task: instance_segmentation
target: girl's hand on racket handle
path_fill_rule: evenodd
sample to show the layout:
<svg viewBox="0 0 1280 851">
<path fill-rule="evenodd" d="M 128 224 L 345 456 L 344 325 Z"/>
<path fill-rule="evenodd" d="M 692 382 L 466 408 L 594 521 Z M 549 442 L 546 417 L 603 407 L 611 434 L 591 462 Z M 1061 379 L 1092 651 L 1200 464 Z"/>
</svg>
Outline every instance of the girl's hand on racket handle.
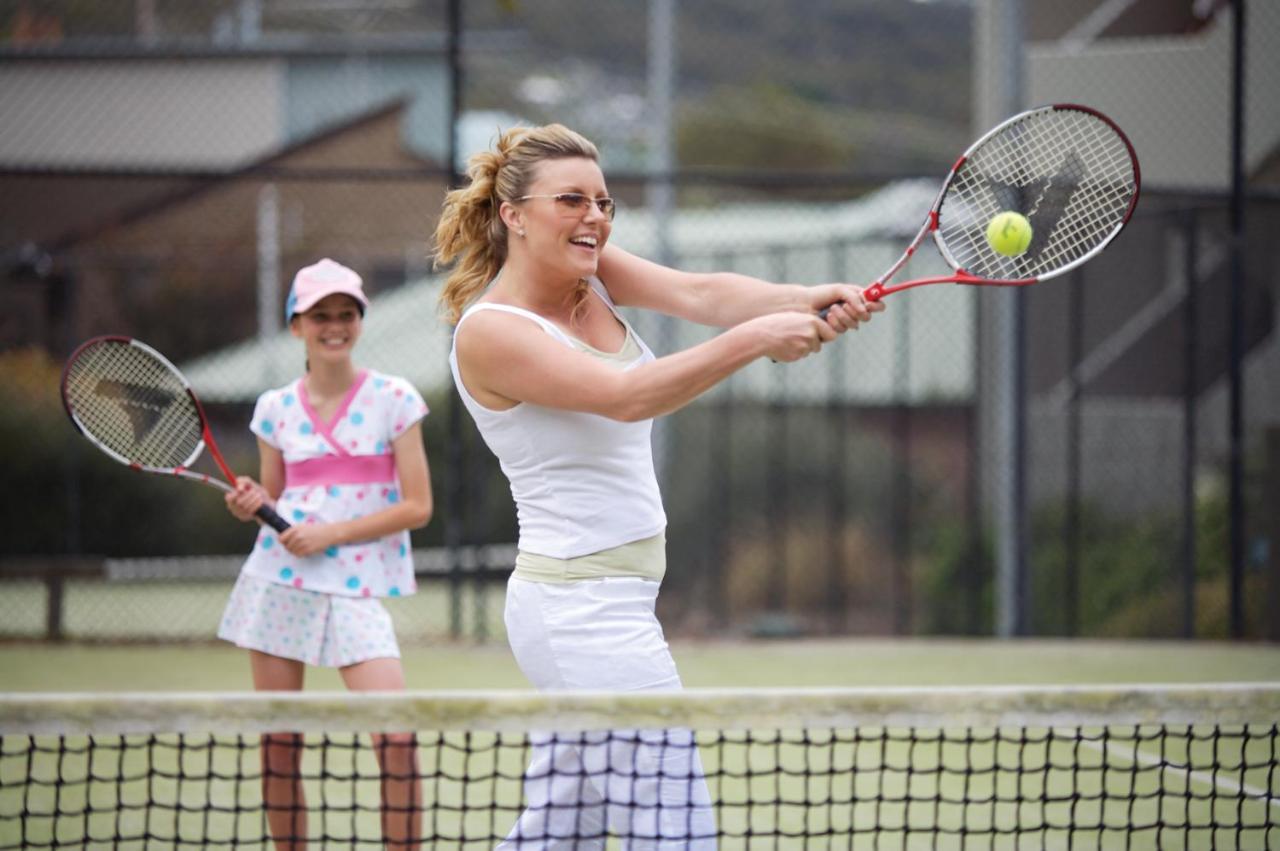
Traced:
<svg viewBox="0 0 1280 851">
<path fill-rule="evenodd" d="M 755 318 L 749 322 L 762 336 L 766 355 L 776 362 L 793 362 L 819 351 L 823 343 L 833 341 L 838 335 L 829 323 L 812 314 L 799 312 L 779 312 Z"/>
<path fill-rule="evenodd" d="M 280 535 L 280 541 L 289 553 L 299 558 L 315 555 L 341 543 L 332 524 L 316 523 L 314 524 L 296 524 Z"/>
<path fill-rule="evenodd" d="M 884 312 L 885 306 L 883 302 L 866 298 L 863 287 L 845 284 L 831 284 L 810 288 L 813 309 L 832 327 L 841 333 L 851 330 L 857 330 L 860 324 L 870 321 L 872 313 Z"/>
<path fill-rule="evenodd" d="M 238 519 L 245 522 L 255 520 L 255 513 L 264 505 L 270 505 L 271 501 L 267 492 L 262 486 L 250 477 L 246 476 L 239 476 L 236 480 L 234 492 L 226 494 L 225 499 L 229 512 Z"/>
</svg>

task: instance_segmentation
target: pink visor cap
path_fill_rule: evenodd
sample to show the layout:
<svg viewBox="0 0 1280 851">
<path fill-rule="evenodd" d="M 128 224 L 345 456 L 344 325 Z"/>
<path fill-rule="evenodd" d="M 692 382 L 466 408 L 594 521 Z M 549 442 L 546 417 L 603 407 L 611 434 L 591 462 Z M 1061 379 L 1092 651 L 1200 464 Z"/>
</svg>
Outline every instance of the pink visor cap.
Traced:
<svg viewBox="0 0 1280 851">
<path fill-rule="evenodd" d="M 368 305 L 368 299 L 363 291 L 361 277 L 354 271 L 328 258 L 324 258 L 316 263 L 301 269 L 296 273 L 285 307 L 286 322 L 291 320 L 294 315 L 308 310 L 323 298 L 333 294 L 345 294 L 356 300 L 363 314 Z"/>
</svg>

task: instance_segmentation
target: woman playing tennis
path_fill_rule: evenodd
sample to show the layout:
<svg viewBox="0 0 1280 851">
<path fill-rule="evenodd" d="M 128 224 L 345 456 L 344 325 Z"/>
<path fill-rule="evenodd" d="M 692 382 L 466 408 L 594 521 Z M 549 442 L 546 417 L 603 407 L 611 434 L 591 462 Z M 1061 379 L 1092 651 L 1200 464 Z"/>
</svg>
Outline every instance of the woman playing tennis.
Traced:
<svg viewBox="0 0 1280 851">
<path fill-rule="evenodd" d="M 420 422 L 428 410 L 419 393 L 403 378 L 357 368 L 352 359 L 368 301 L 357 273 L 326 258 L 297 272 L 285 311 L 292 333 L 304 342 L 308 369 L 302 377 L 259 397 L 250 426 L 259 439 L 261 484 L 243 476 L 226 502 L 232 514 L 245 521 L 265 502 L 293 526 L 281 534 L 264 525 L 234 587 L 218 635 L 250 651 L 254 687 L 266 691 L 302 689 L 306 665 L 335 667 L 352 690 L 401 690 L 405 682 L 391 618 L 379 599 L 413 594 L 416 586 L 407 530 L 425 525 L 432 515 L 432 496 Z M 383 775 L 383 832 L 388 848 L 418 848 L 422 803 L 412 734 L 381 734 L 372 737 Z M 277 849 L 307 848 L 306 806 L 300 777 L 301 737 L 294 734 L 264 735 L 264 792 L 269 824 Z"/>
<path fill-rule="evenodd" d="M 505 621 L 517 664 L 538 689 L 678 689 L 681 683 L 654 609 L 665 568 L 665 517 L 651 456 L 650 432 L 653 418 L 676 410 L 759 357 L 795 362 L 884 308 L 864 303 L 859 287 L 779 285 L 736 274 L 688 274 L 647 261 L 608 244 L 614 211 L 594 145 L 575 131 L 556 125 L 510 130 L 469 162 L 469 185 L 448 193 L 436 234 L 439 263 L 455 263 L 440 299 L 456 329 L 450 361 L 459 394 L 510 482 L 519 520 L 519 550 L 506 598 Z M 510 849 L 601 849 L 611 831 L 633 848 L 715 848 L 716 825 L 691 732 L 664 729 L 568 740 L 538 737 L 526 780 L 526 809 L 500 847 Z M 618 311 L 624 305 L 727 329 L 709 342 L 657 359 Z"/>
</svg>

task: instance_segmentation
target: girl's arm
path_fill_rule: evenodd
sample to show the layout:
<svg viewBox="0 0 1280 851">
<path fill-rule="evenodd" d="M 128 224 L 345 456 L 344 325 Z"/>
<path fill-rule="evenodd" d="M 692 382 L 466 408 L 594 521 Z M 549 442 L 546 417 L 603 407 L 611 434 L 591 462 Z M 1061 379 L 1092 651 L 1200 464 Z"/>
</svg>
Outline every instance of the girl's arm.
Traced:
<svg viewBox="0 0 1280 851">
<path fill-rule="evenodd" d="M 419 421 L 411 426 L 391 443 L 399 482 L 399 501 L 385 509 L 356 519 L 313 525 L 295 525 L 280 536 L 281 543 L 295 556 L 306 556 L 321 552 L 329 547 L 374 539 L 404 530 L 425 526 L 434 512 L 428 464 Z M 283 463 L 280 471 L 283 478 Z"/>
<path fill-rule="evenodd" d="M 269 498 L 273 507 L 275 502 L 284 490 L 285 484 L 285 464 L 282 451 L 259 438 L 258 443 L 260 462 L 260 474 L 262 486 Z"/>
<path fill-rule="evenodd" d="M 851 330 L 885 308 L 882 303 L 865 303 L 861 287 L 845 284 L 829 284 L 813 286 L 773 283 L 737 273 L 690 273 L 666 267 L 631 254 L 613 245 L 606 245 L 600 257 L 598 275 L 617 304 L 648 309 L 711 326 L 730 327 L 753 318 L 776 312 L 791 311 L 814 313 L 829 307 L 828 322 L 838 331 Z"/>
<path fill-rule="evenodd" d="M 523 401 L 547 407 L 592 413 L 622 421 L 638 421 L 674 411 L 750 362 L 766 355 L 778 361 L 793 361 L 814 352 L 838 335 L 834 328 L 811 313 L 789 312 L 773 313 L 739 324 L 709 341 L 629 370 L 619 371 L 556 340 L 527 318 L 494 311 L 479 311 L 455 332 L 459 365 L 465 387 L 484 406 L 503 410 Z"/>
<path fill-rule="evenodd" d="M 261 484 L 246 476 L 237 477 L 235 493 L 226 494 L 226 502 L 229 510 L 234 516 L 243 521 L 254 521 L 256 512 L 262 505 L 268 505 L 273 508 L 284 487 L 284 463 L 281 451 L 265 442 L 259 437 L 257 442 L 259 451 Z"/>
</svg>

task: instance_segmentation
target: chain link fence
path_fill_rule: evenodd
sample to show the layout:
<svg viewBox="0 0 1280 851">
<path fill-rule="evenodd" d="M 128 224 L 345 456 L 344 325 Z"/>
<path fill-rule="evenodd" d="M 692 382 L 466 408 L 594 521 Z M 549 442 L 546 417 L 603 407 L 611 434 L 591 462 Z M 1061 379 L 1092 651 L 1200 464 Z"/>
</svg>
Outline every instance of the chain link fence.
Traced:
<svg viewBox="0 0 1280 851">
<path fill-rule="evenodd" d="M 971 48 L 983 2 L 770 3 L 390 0 L 222 0 L 197 5 L 169 0 L 0 2 L 0 246 L 9 309 L 0 321 L 6 508 L 0 566 L 0 637 L 104 640 L 209 639 L 251 533 L 204 490 L 133 474 L 94 454 L 65 424 L 56 391 L 61 360 L 78 341 L 97 333 L 131 333 L 170 355 L 194 381 L 233 468 L 256 469 L 248 417 L 257 394 L 302 372 L 302 349 L 283 326 L 282 301 L 294 269 L 327 255 L 358 269 L 374 299 L 357 355 L 362 364 L 410 377 L 432 407 L 425 428 L 438 512 L 414 538 L 423 591 L 392 606 L 405 641 L 501 637 L 501 592 L 517 531 L 507 485 L 451 390 L 429 241 L 444 193 L 467 156 L 516 123 L 564 122 L 596 140 L 619 212 L 612 239 L 633 252 L 691 270 L 731 270 L 787 282 L 871 281 L 893 262 L 920 224 L 947 169 L 978 131 L 975 101 L 988 57 Z M 1110 19 L 1085 0 L 1026 8 L 1026 102 L 1082 101 L 1111 115 L 1134 139 L 1145 177 L 1137 218 L 1111 249 L 1074 275 L 1023 293 L 1025 541 L 1022 632 L 1041 635 L 1218 638 L 1232 633 L 1232 594 L 1243 595 L 1243 635 L 1275 638 L 1276 541 L 1280 352 L 1275 333 L 1280 207 L 1280 110 L 1273 98 L 1280 6 L 1250 3 L 1245 33 L 1245 266 L 1233 280 L 1231 182 L 1233 18 L 1226 4 L 1108 4 Z M 897 296 L 872 324 L 797 365 L 754 364 L 655 428 L 655 451 L 668 512 L 669 569 L 659 612 L 670 632 L 701 635 L 992 634 L 998 609 L 996 493 L 1012 467 L 991 440 L 1011 365 L 998 348 L 1006 293 L 932 287 Z M 638 330 L 661 354 L 693 345 L 715 332 L 638 314 Z M 1234 344 L 1242 363 L 1244 443 L 1232 449 L 1230 371 Z M 1231 517 L 1229 459 L 1243 457 L 1244 516 Z M 1245 529 L 1245 574 L 1233 580 L 1228 539 L 1233 521 Z M 911 277 L 946 271 L 930 247 L 910 262 Z M 1233 328 L 1227 295 L 1238 285 L 1244 321 Z"/>
</svg>

